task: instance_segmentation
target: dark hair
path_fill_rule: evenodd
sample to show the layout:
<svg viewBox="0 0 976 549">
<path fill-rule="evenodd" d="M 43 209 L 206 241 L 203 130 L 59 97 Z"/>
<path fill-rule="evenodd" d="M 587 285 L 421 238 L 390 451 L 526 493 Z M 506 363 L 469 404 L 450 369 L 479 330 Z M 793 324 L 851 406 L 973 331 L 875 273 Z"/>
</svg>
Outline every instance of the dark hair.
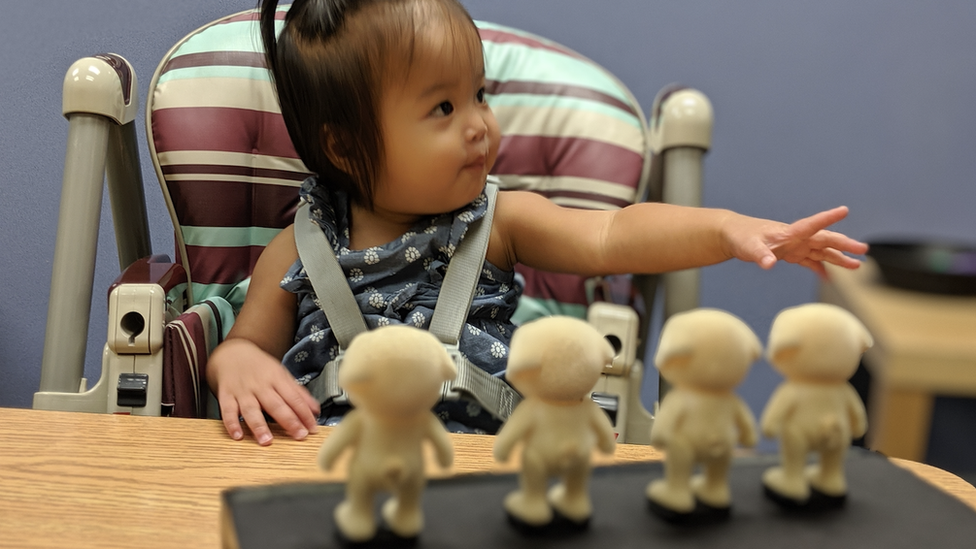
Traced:
<svg viewBox="0 0 976 549">
<path fill-rule="evenodd" d="M 374 188 L 384 156 L 379 106 L 385 71 L 394 53 L 406 56 L 408 71 L 413 52 L 417 4 L 438 4 L 449 17 L 475 24 L 458 0 L 295 0 L 285 17 L 284 27 L 276 40 L 275 22 L 278 0 L 262 0 L 260 19 L 261 35 L 284 121 L 297 153 L 308 169 L 317 174 L 323 183 L 347 193 L 354 202 L 372 209 Z"/>
</svg>

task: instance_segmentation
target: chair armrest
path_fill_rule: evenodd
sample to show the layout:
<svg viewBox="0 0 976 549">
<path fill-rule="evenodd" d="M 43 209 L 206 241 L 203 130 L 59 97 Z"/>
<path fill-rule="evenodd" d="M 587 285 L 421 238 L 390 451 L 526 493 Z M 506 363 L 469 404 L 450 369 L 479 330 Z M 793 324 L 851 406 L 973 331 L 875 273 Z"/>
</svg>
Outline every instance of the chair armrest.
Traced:
<svg viewBox="0 0 976 549">
<path fill-rule="evenodd" d="M 182 312 L 187 306 L 185 294 L 185 288 L 188 282 L 186 273 L 182 265 L 171 262 L 167 255 L 151 255 L 138 260 L 125 269 L 113 282 L 108 289 L 108 296 L 119 286 L 123 284 L 157 284 L 161 286 L 167 298 L 169 306 L 175 308 L 177 312 Z M 173 299 L 174 288 L 182 297 L 182 303 L 173 303 L 181 299 Z M 183 291 L 178 290 L 183 287 Z"/>
</svg>

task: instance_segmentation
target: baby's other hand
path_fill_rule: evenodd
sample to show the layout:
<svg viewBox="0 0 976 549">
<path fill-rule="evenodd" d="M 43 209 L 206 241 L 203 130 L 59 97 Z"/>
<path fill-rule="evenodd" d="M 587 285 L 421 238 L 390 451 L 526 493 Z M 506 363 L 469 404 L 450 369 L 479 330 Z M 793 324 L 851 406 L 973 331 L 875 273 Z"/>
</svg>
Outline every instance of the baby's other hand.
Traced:
<svg viewBox="0 0 976 549">
<path fill-rule="evenodd" d="M 821 277 L 826 278 L 825 262 L 851 269 L 857 268 L 860 264 L 859 260 L 844 254 L 862 255 L 868 251 L 868 245 L 841 234 L 825 229 L 831 225 L 845 218 L 849 212 L 846 206 L 840 206 L 788 224 L 768 220 L 739 216 L 727 223 L 725 228 L 732 256 L 744 261 L 755 262 L 765 269 L 772 268 L 778 259 L 808 267 Z"/>
<path fill-rule="evenodd" d="M 217 380 L 217 394 L 224 425 L 229 435 L 237 441 L 244 437 L 242 422 L 247 424 L 259 445 L 271 444 L 273 437 L 264 415 L 265 410 L 293 439 L 300 440 L 317 431 L 317 417 L 320 411 L 318 402 L 305 388 L 297 384 L 293 376 L 281 363 L 246 339 L 232 339 L 226 341 L 215 350 L 208 364 L 208 370 L 215 367 L 217 372 L 208 372 L 210 378 Z"/>
</svg>

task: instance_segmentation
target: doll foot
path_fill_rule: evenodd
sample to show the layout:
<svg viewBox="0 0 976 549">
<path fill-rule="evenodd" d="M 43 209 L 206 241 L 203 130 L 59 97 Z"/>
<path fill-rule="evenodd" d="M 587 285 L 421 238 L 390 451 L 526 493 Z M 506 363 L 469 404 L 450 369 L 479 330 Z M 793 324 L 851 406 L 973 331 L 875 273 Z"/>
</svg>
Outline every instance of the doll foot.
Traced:
<svg viewBox="0 0 976 549">
<path fill-rule="evenodd" d="M 766 494 L 772 499 L 777 500 L 782 499 L 784 504 L 789 505 L 791 501 L 796 505 L 802 505 L 810 498 L 810 493 L 809 486 L 802 476 L 793 478 L 786 475 L 784 470 L 780 467 L 774 467 L 765 471 L 762 477 L 762 481 Z"/>
<path fill-rule="evenodd" d="M 672 511 L 679 514 L 689 514 L 695 509 L 695 502 L 693 494 L 689 489 L 678 490 L 673 488 L 664 480 L 652 481 L 647 487 L 646 492 L 647 499 L 653 504 Z"/>
<path fill-rule="evenodd" d="M 381 514 L 387 526 L 392 533 L 401 538 L 414 538 L 418 536 L 423 528 L 423 516 L 419 507 L 415 507 L 413 511 L 407 512 L 403 512 L 400 506 L 398 498 L 390 498 L 382 505 Z"/>
<path fill-rule="evenodd" d="M 846 495 L 847 490 L 846 481 L 843 475 L 838 473 L 825 475 L 819 465 L 814 464 L 807 467 L 805 471 L 805 475 L 810 485 L 813 490 L 829 497 L 842 498 Z"/>
<path fill-rule="evenodd" d="M 375 537 L 376 533 L 376 526 L 375 521 L 371 513 L 368 516 L 361 513 L 356 512 L 351 505 L 346 501 L 342 501 L 335 509 L 333 516 L 337 530 L 337 534 L 341 539 L 348 543 L 357 544 L 367 542 Z"/>
<path fill-rule="evenodd" d="M 696 475 L 692 480 L 692 488 L 697 500 L 709 508 L 718 509 L 728 509 L 731 504 L 731 494 L 728 485 L 723 483 L 718 483 L 708 484 L 704 476 Z"/>
<path fill-rule="evenodd" d="M 522 491 L 515 491 L 507 495 L 504 501 L 504 507 L 511 519 L 525 524 L 530 527 L 541 527 L 551 522 L 553 517 L 553 513 L 547 501 L 543 498 L 526 498 Z"/>
<path fill-rule="evenodd" d="M 548 493 L 547 498 L 552 507 L 556 512 L 572 522 L 579 523 L 586 523 L 592 514 L 592 506 L 588 497 L 584 494 L 578 497 L 572 498 L 567 497 L 564 483 L 558 483 L 551 488 Z"/>
</svg>

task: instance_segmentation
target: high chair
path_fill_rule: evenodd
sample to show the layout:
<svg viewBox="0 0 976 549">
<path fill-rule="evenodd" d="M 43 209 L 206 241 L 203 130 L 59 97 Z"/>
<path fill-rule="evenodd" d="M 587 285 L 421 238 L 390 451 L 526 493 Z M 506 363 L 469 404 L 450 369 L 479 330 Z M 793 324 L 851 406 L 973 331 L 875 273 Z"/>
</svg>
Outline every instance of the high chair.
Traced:
<svg viewBox="0 0 976 549">
<path fill-rule="evenodd" d="M 294 151 L 280 115 L 261 49 L 256 12 L 246 11 L 212 22 L 189 34 L 165 55 L 150 82 L 145 116 L 150 155 L 175 228 L 176 259 L 151 254 L 133 121 L 137 113 L 136 76 L 122 56 L 107 54 L 78 60 L 65 77 L 63 111 L 70 124 L 40 387 L 34 398 L 34 408 L 206 418 L 210 397 L 205 374 L 207 355 L 228 332 L 244 299 L 251 271 L 263 247 L 295 217 L 299 186 L 308 173 Z M 504 189 L 531 189 L 569 208 L 614 209 L 642 200 L 700 205 L 702 157 L 710 146 L 711 106 L 699 91 L 674 87 L 663 90 L 655 100 L 649 126 L 636 99 L 619 80 L 592 61 L 547 39 L 506 27 L 478 21 L 485 49 L 488 99 L 503 132 L 494 172 Z M 594 279 L 538 272 L 518 266 L 526 288 L 515 317 L 522 322 L 548 313 L 586 317 L 603 332 L 619 352 L 592 395 L 612 416 L 620 441 L 646 443 L 652 418 L 640 402 L 644 339 L 659 278 L 665 287 L 665 315 L 697 306 L 698 276 L 695 270 L 665 275 Z M 122 273 L 109 292 L 109 336 L 103 352 L 101 379 L 90 389 L 82 374 L 93 276 L 76 276 L 93 272 L 103 177 L 108 182 Z M 279 25 L 289 6 L 280 7 Z"/>
</svg>

